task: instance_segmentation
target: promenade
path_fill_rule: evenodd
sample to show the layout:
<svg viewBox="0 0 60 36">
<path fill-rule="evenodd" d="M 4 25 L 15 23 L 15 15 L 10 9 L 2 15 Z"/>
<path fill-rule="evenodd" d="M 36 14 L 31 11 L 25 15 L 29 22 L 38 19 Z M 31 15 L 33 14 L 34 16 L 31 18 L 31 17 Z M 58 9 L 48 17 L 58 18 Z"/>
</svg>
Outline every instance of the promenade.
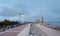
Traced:
<svg viewBox="0 0 60 36">
<path fill-rule="evenodd" d="M 27 23 L 26 25 L 22 25 L 12 29 L 5 31 L 6 32 L 2 32 L 1 31 L 0 36 L 16 36 L 23 30 L 25 29 L 23 28 L 27 28 L 25 27 L 29 25 Z"/>
<path fill-rule="evenodd" d="M 3 32 L 0 33 L 0 36 L 60 36 L 60 31 L 58 30 L 52 29 L 48 27 L 41 25 L 39 24 L 41 23 L 35 23 L 33 24 L 27 24 L 14 28 L 7 31 Z"/>
<path fill-rule="evenodd" d="M 42 36 L 60 36 L 60 31 L 58 30 L 53 29 L 42 25 L 35 25 L 42 30 Z"/>
<path fill-rule="evenodd" d="M 36 24 L 32 24 L 31 27 L 30 32 L 30 36 L 60 36 L 60 31 L 58 30 L 52 29 L 48 27 L 42 25 L 41 26 L 39 22 L 39 25 L 37 22 Z"/>
</svg>

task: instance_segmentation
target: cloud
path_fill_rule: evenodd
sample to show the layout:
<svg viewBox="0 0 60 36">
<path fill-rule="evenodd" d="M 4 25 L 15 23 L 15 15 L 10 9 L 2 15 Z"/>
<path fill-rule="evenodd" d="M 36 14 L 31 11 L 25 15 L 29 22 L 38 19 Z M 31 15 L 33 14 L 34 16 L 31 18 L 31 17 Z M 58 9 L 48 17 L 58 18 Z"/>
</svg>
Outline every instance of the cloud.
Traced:
<svg viewBox="0 0 60 36">
<path fill-rule="evenodd" d="M 3 8 L 5 10 L 1 11 L 0 12 L 0 16 L 16 16 L 17 14 L 17 12 L 9 8 L 5 8 L 7 7 Z"/>
<path fill-rule="evenodd" d="M 7 1 L 7 0 L 6 1 L 5 0 L 3 1 L 0 0 L 0 16 L 3 16 L 2 18 L 4 19 L 4 16 L 6 18 L 6 17 L 10 17 L 10 19 L 12 19 L 13 20 L 14 18 L 17 19 L 17 17 L 19 15 L 19 13 L 21 13 L 21 12 L 25 13 L 25 15 L 31 18 L 33 17 L 33 20 L 34 18 L 39 17 L 41 18 L 43 15 L 45 18 L 54 18 L 57 17 L 56 19 L 58 18 L 60 18 L 59 16 L 60 16 L 59 12 L 60 13 L 60 6 L 59 3 L 60 3 L 60 1 L 59 0 L 10 0 L 10 1 Z M 55 20 L 55 19 L 52 19 Z M 15 16 L 17 16 L 15 17 Z"/>
</svg>

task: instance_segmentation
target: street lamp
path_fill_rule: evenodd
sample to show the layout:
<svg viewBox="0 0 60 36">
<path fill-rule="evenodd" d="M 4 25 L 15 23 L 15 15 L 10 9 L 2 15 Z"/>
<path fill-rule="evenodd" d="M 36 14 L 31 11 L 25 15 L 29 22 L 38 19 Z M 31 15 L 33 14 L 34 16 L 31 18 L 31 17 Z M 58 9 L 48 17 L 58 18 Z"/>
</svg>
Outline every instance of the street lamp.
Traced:
<svg viewBox="0 0 60 36">
<path fill-rule="evenodd" d="M 19 13 L 19 19 L 21 23 L 22 18 L 21 17 L 25 18 L 24 17 L 24 13 Z"/>
</svg>

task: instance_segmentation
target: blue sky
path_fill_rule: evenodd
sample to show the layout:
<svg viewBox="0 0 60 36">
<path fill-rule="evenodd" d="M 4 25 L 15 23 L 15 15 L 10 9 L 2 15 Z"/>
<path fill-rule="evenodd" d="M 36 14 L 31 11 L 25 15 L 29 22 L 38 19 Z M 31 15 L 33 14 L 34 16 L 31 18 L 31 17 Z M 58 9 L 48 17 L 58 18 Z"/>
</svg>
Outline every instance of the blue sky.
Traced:
<svg viewBox="0 0 60 36">
<path fill-rule="evenodd" d="M 22 12 L 26 14 L 24 15 L 28 17 L 32 20 L 33 20 L 37 18 L 40 18 L 41 19 L 43 15 L 45 17 L 45 21 L 60 21 L 60 0 L 0 0 L 0 20 L 8 19 L 13 20 L 18 20 L 19 18 L 18 19 L 19 15 L 18 17 L 19 13 L 23 13 Z"/>
</svg>

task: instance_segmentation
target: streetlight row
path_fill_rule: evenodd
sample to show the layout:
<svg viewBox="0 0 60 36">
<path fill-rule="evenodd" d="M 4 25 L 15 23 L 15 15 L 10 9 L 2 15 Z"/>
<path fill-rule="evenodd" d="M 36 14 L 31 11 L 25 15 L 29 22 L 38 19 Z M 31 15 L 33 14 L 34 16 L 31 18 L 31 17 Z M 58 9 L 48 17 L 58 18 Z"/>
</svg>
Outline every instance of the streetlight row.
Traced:
<svg viewBox="0 0 60 36">
<path fill-rule="evenodd" d="M 19 13 L 19 17 L 20 23 L 21 21 L 20 17 L 21 18 L 22 16 L 24 19 L 24 23 L 26 19 L 26 22 L 28 22 L 29 18 L 24 15 L 24 13 Z"/>
</svg>

